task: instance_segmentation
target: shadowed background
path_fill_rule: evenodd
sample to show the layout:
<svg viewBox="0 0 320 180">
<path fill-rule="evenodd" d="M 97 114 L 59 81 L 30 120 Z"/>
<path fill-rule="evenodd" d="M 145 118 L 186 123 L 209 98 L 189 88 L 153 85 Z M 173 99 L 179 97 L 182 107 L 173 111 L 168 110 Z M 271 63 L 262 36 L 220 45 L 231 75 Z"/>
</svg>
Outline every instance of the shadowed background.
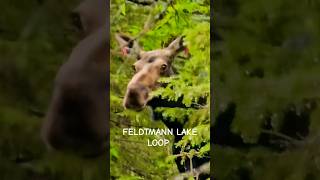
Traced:
<svg viewBox="0 0 320 180">
<path fill-rule="evenodd" d="M 213 151 L 214 157 L 214 173 L 217 180 L 231 180 L 235 179 L 248 180 L 252 179 L 267 180 L 286 180 L 319 179 L 319 162 L 320 158 L 319 154 L 320 102 L 320 61 L 319 36 L 320 32 L 319 15 L 320 2 L 311 0 L 301 2 L 285 0 L 278 1 L 248 0 L 216 0 L 214 4 L 214 12 L 213 47 L 212 51 L 213 55 L 214 93 L 215 97 L 213 135 L 214 147 Z"/>
<path fill-rule="evenodd" d="M 0 19 L 0 163 L 0 178 L 4 180 L 9 179 L 69 179 L 107 179 L 107 165 L 105 155 L 98 158 L 81 158 L 70 153 L 47 152 L 43 143 L 40 139 L 40 130 L 41 124 L 52 94 L 53 82 L 55 75 L 59 68 L 68 58 L 72 49 L 81 38 L 81 34 L 77 30 L 71 17 L 71 11 L 79 5 L 80 1 L 76 0 L 55 1 L 51 0 L 12 0 L 0 2 L 2 9 Z"/>
</svg>

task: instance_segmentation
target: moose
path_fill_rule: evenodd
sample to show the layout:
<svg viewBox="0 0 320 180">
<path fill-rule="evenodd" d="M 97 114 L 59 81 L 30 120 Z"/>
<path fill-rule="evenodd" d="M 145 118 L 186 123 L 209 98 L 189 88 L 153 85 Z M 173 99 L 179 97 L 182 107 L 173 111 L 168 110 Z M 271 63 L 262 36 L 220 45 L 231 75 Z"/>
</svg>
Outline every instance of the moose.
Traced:
<svg viewBox="0 0 320 180">
<path fill-rule="evenodd" d="M 71 14 L 71 16 L 74 27 L 83 35 L 83 39 L 75 46 L 70 55 L 68 60 L 62 65 L 57 74 L 55 80 L 53 93 L 51 101 L 45 117 L 41 132 L 43 140 L 49 149 L 65 150 L 66 149 L 83 154 L 90 155 L 100 154 L 106 149 L 107 131 L 107 95 L 108 73 L 107 69 L 109 54 L 109 42 L 107 32 L 107 25 L 109 20 L 105 8 L 107 3 L 102 0 L 84 0 Z"/>
<path fill-rule="evenodd" d="M 108 28 L 109 20 L 105 8 L 107 3 L 102 0 L 85 0 L 72 12 L 71 16 L 74 27 L 84 36 L 74 47 L 68 59 L 60 68 L 56 75 L 52 97 L 42 126 L 41 133 L 42 138 L 48 149 L 55 150 L 70 150 L 86 156 L 98 156 L 107 150 L 108 130 L 108 90 L 109 78 L 108 74 L 109 44 Z M 119 43 L 122 50 L 127 56 L 134 56 L 137 60 L 134 66 L 135 74 L 128 85 L 127 91 L 124 100 L 124 107 L 138 111 L 142 110 L 145 106 L 149 106 L 153 109 L 160 106 L 165 107 L 185 107 L 181 101 L 173 102 L 169 100 L 158 98 L 150 98 L 149 93 L 159 87 L 158 79 L 162 76 L 170 76 L 174 74 L 172 64 L 176 55 L 184 49 L 183 36 L 176 38 L 167 48 L 150 51 L 143 51 L 135 40 L 124 34 L 117 34 L 116 39 Z M 163 121 L 168 128 L 183 128 L 183 124 L 166 120 L 160 113 L 154 112 L 154 119 Z M 180 160 L 177 160 L 177 166 L 181 172 L 189 171 L 189 167 L 180 164 Z M 181 136 L 175 135 L 175 142 L 181 140 Z M 178 154 L 180 149 L 174 148 L 173 153 Z"/>
<path fill-rule="evenodd" d="M 162 116 L 162 114 L 154 110 L 159 107 L 174 107 L 187 108 L 182 102 L 181 98 L 176 101 L 171 101 L 167 99 L 163 99 L 160 97 L 149 97 L 149 93 L 162 85 L 158 81 L 161 76 L 171 76 L 175 74 L 172 65 L 177 54 L 186 49 L 186 47 L 182 35 L 173 40 L 166 48 L 149 51 L 144 51 L 139 45 L 135 39 L 127 35 L 118 33 L 115 37 L 119 44 L 120 48 L 124 55 L 132 57 L 136 59 L 136 61 L 133 66 L 135 73 L 128 84 L 126 93 L 123 102 L 124 108 L 140 111 L 146 106 L 150 106 L 153 111 L 153 120 L 160 120 L 170 129 L 183 129 L 184 124 L 169 119 Z M 180 173 L 181 172 L 191 171 L 189 161 L 185 165 L 181 165 L 181 159 L 180 157 L 175 160 Z M 193 167 L 197 168 L 208 162 L 210 158 L 195 158 L 193 160 Z M 175 137 L 174 142 L 179 142 L 182 138 L 182 136 L 178 134 L 174 134 Z M 174 154 L 179 154 L 181 150 L 173 145 L 172 149 Z M 202 175 L 203 178 L 210 176 L 206 175 Z M 203 100 L 203 103 L 207 101 Z M 193 105 L 192 108 L 196 108 Z"/>
<path fill-rule="evenodd" d="M 159 87 L 158 79 L 162 76 L 170 76 L 174 74 L 172 67 L 173 60 L 178 53 L 186 48 L 183 44 L 183 39 L 182 35 L 169 44 L 169 46 L 163 49 L 154 50 L 150 51 L 145 51 L 141 49 L 137 42 L 128 36 L 123 34 L 116 34 L 116 38 L 122 50 L 125 54 L 133 56 L 137 59 L 133 66 L 135 73 L 128 85 L 126 94 L 124 100 L 124 107 L 129 109 L 133 109 L 139 111 L 145 107 L 149 99 L 149 93 Z"/>
</svg>

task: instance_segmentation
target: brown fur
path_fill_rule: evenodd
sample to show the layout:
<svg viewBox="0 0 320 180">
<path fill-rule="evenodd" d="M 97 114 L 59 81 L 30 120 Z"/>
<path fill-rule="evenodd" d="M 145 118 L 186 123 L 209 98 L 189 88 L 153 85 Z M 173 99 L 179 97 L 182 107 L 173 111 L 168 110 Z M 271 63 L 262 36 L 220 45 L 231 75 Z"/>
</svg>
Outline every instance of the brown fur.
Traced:
<svg viewBox="0 0 320 180">
<path fill-rule="evenodd" d="M 148 101 L 150 92 L 156 89 L 158 85 L 158 81 L 161 76 L 169 76 L 173 74 L 172 66 L 171 65 L 176 54 L 183 49 L 183 40 L 181 36 L 174 41 L 166 48 L 146 52 L 137 47 L 137 42 L 135 48 L 130 50 L 130 53 L 135 54 L 137 58 L 137 62 L 133 64 L 136 74 L 132 78 L 127 87 L 127 89 L 123 104 L 125 108 L 133 109 L 138 111 L 144 108 Z M 118 34 L 116 36 L 121 48 L 122 47 L 130 49 L 129 43 L 133 44 L 129 36 Z"/>
<path fill-rule="evenodd" d="M 42 129 L 42 137 L 46 145 L 51 149 L 70 149 L 88 154 L 97 153 L 103 149 L 107 134 L 107 123 L 106 106 L 107 102 L 106 82 L 107 62 L 109 55 L 107 34 L 105 24 L 107 23 L 105 9 L 104 0 L 86 0 L 76 10 L 80 18 L 84 33 L 86 37 L 78 43 L 72 51 L 68 61 L 62 65 L 56 76 L 52 98 L 50 103 Z"/>
<path fill-rule="evenodd" d="M 107 69 L 109 54 L 108 48 L 109 42 L 106 29 L 108 22 L 107 15 L 105 9 L 107 2 L 102 0 L 86 0 L 78 6 L 74 12 L 79 17 L 80 25 L 78 26 L 85 36 L 75 47 L 72 51 L 68 61 L 62 65 L 57 74 L 52 97 L 41 132 L 45 144 L 51 149 L 71 149 L 74 151 L 80 151 L 86 154 L 95 154 L 104 150 L 107 136 L 107 93 L 106 89 L 107 75 Z M 181 48 L 182 37 L 170 44 L 168 48 L 146 52 L 142 51 L 136 43 L 132 44 L 128 43 L 128 38 L 121 38 L 124 36 L 118 36 L 117 39 L 122 47 L 128 46 L 138 59 L 135 65 L 136 73 L 130 82 L 127 91 L 124 104 L 126 107 L 138 110 L 145 106 L 149 93 L 157 87 L 157 82 L 160 76 L 168 76 L 173 74 L 171 66 L 173 58 Z M 160 68 L 164 64 L 168 66 L 164 69 Z M 151 63 L 149 59 L 153 59 Z"/>
</svg>

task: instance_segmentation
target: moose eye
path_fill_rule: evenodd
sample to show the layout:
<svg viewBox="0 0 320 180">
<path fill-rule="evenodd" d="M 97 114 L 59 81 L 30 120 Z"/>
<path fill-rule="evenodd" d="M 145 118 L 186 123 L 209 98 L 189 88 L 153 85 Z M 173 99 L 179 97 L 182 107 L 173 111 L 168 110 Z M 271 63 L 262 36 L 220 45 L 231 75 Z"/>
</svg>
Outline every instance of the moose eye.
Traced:
<svg viewBox="0 0 320 180">
<path fill-rule="evenodd" d="M 167 66 L 166 64 L 162 64 L 161 67 L 162 72 L 163 71 L 166 70 Z"/>
<path fill-rule="evenodd" d="M 83 28 L 81 20 L 80 14 L 76 12 L 72 12 L 70 15 L 72 25 L 78 30 L 80 31 L 84 29 Z"/>
</svg>

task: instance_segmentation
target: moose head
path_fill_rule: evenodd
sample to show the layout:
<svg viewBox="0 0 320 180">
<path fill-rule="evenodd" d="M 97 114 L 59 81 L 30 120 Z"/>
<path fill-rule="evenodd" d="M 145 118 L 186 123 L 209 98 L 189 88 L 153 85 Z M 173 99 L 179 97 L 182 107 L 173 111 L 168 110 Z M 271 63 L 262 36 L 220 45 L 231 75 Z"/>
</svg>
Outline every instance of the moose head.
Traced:
<svg viewBox="0 0 320 180">
<path fill-rule="evenodd" d="M 106 29 L 109 20 L 104 9 L 106 1 L 101 0 L 84 0 L 72 13 L 73 22 L 76 27 L 84 36 L 74 47 L 67 61 L 62 65 L 57 73 L 55 80 L 53 94 L 44 121 L 41 132 L 43 140 L 49 149 L 60 150 L 68 149 L 79 152 L 84 155 L 97 155 L 104 152 L 106 144 L 108 126 L 107 117 L 107 93 L 106 89 L 107 79 L 107 69 L 109 54 L 109 40 Z"/>
<path fill-rule="evenodd" d="M 133 68 L 135 72 L 127 87 L 127 90 L 124 99 L 123 106 L 128 109 L 132 109 L 138 111 L 142 110 L 146 105 L 149 99 L 149 93 L 157 88 L 159 85 L 158 81 L 160 77 L 165 76 L 170 76 L 174 74 L 172 67 L 173 60 L 179 52 L 185 49 L 183 38 L 183 36 L 180 36 L 170 43 L 166 48 L 149 51 L 144 51 L 134 39 L 126 35 L 122 34 L 116 34 L 116 39 L 118 42 L 124 55 L 133 57 L 137 61 L 133 64 Z"/>
</svg>

